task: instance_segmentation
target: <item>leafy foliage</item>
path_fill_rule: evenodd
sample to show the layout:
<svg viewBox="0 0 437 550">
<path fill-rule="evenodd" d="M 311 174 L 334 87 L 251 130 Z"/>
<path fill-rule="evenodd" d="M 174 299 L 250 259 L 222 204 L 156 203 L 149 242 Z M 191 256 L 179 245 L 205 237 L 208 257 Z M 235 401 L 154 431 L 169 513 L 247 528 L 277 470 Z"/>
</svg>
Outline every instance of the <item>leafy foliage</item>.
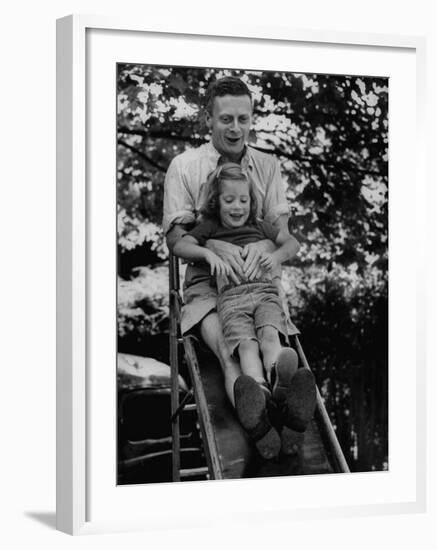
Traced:
<svg viewBox="0 0 437 550">
<path fill-rule="evenodd" d="M 387 121 L 388 89 L 386 79 L 341 76 L 229 71 L 215 71 L 207 69 L 166 68 L 132 65 L 119 65 L 118 174 L 120 244 L 127 248 L 148 240 L 162 242 L 158 233 L 145 229 L 151 222 L 160 225 L 164 175 L 170 161 L 176 154 L 207 140 L 207 131 L 199 114 L 206 88 L 213 77 L 232 72 L 247 82 L 255 98 L 254 123 L 251 138 L 253 146 L 276 154 L 280 160 L 284 177 L 288 184 L 288 197 L 293 215 L 294 230 L 305 240 L 301 256 L 307 263 L 335 261 L 345 264 L 357 262 L 361 269 L 370 263 L 386 261 L 387 235 L 386 229 L 388 181 L 387 176 Z"/>
</svg>

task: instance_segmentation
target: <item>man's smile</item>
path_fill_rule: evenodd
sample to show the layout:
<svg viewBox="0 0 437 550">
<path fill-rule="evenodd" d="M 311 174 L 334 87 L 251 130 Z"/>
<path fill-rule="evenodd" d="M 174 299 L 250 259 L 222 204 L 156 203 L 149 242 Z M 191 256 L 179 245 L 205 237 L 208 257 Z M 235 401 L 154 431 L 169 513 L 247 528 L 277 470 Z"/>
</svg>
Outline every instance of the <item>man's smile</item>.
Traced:
<svg viewBox="0 0 437 550">
<path fill-rule="evenodd" d="M 232 144 L 236 144 L 241 141 L 241 136 L 239 137 L 232 137 L 228 136 L 224 139 Z"/>
</svg>

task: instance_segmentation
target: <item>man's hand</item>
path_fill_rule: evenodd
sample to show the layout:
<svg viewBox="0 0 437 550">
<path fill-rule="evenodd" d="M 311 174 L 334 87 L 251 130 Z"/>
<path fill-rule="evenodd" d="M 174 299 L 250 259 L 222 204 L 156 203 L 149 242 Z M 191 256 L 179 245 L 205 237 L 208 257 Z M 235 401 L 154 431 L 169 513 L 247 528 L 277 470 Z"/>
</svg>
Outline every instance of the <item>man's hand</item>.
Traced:
<svg viewBox="0 0 437 550">
<path fill-rule="evenodd" d="M 244 260 L 243 271 L 247 279 L 252 280 L 259 278 L 262 274 L 263 269 L 260 264 L 262 256 L 267 252 L 273 252 L 276 248 L 273 242 L 268 240 L 265 240 L 247 244 L 242 251 L 242 256 Z"/>
<path fill-rule="evenodd" d="M 236 284 L 239 284 L 244 279 L 243 268 L 244 263 L 241 254 L 242 248 L 231 243 L 213 239 L 211 239 L 206 242 L 206 247 L 221 259 L 229 269 L 228 277 Z"/>
<path fill-rule="evenodd" d="M 273 271 L 279 268 L 281 264 L 279 262 L 277 258 L 274 253 L 272 254 L 265 252 L 263 254 L 262 252 L 260 259 L 259 264 L 264 270 L 269 271 Z"/>
<path fill-rule="evenodd" d="M 205 254 L 205 259 L 207 263 L 208 263 L 210 267 L 210 272 L 212 276 L 224 278 L 227 282 L 229 276 L 231 276 L 231 271 L 230 267 L 213 252 L 205 248 L 204 250 Z"/>
</svg>

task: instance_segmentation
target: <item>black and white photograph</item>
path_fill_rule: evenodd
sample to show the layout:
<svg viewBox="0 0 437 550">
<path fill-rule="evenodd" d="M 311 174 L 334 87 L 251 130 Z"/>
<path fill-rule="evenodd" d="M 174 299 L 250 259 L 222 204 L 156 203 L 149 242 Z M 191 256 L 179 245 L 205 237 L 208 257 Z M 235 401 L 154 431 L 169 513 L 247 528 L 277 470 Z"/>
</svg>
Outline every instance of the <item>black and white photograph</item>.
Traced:
<svg viewBox="0 0 437 550">
<path fill-rule="evenodd" d="M 96 0 L 59 2 L 21 0 L 6 4 L 3 19 L 2 153 L 3 292 L 2 495 L 2 548 L 51 550 L 78 545 L 83 549 L 132 547 L 156 549 L 222 550 L 418 548 L 436 548 L 437 499 L 434 466 L 437 461 L 436 399 L 437 266 L 434 155 L 437 120 L 437 39 L 433 3 L 421 1 L 408 5 L 370 0 L 360 7 L 345 0 L 304 2 L 223 0 L 215 6 L 194 0 L 158 2 Z"/>
<path fill-rule="evenodd" d="M 388 118 L 389 78 L 360 75 L 259 71 L 236 68 L 164 66 L 145 64 L 117 63 L 117 427 L 117 483 L 121 485 L 203 480 L 274 477 L 388 470 L 388 362 Z"/>
</svg>

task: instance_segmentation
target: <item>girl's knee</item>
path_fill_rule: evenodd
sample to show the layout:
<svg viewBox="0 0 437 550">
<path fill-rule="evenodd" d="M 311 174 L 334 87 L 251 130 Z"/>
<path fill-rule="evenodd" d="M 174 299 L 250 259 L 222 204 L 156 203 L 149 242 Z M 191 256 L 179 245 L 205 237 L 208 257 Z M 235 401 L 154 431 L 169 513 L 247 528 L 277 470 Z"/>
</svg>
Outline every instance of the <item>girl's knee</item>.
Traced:
<svg viewBox="0 0 437 550">
<path fill-rule="evenodd" d="M 216 336 L 217 348 L 218 355 L 221 360 L 227 361 L 231 356 L 230 350 L 229 349 L 222 334 L 218 333 Z"/>
<path fill-rule="evenodd" d="M 258 354 L 259 352 L 259 346 L 257 340 L 248 339 L 247 340 L 243 340 L 239 343 L 238 350 L 239 354 Z"/>
<path fill-rule="evenodd" d="M 265 326 L 258 329 L 258 335 L 260 340 L 261 346 L 266 345 L 271 345 L 280 342 L 279 335 L 277 329 L 272 326 Z"/>
<path fill-rule="evenodd" d="M 238 363 L 234 357 L 232 356 L 228 346 L 225 341 L 222 335 L 220 335 L 217 340 L 217 344 L 218 350 L 217 357 L 218 357 L 224 371 L 229 371 L 227 370 L 233 371 L 238 367 Z"/>
</svg>

